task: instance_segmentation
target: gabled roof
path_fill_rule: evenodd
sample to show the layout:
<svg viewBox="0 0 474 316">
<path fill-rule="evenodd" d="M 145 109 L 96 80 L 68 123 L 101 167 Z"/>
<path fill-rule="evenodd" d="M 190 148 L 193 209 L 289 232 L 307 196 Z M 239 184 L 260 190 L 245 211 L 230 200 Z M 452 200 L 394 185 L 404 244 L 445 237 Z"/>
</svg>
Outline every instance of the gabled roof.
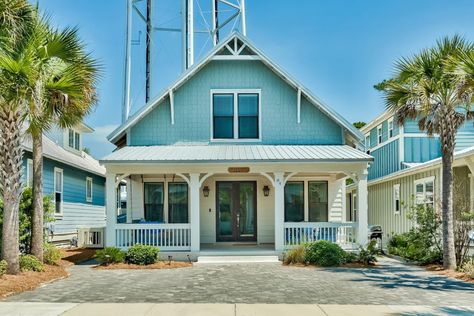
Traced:
<svg viewBox="0 0 474 316">
<path fill-rule="evenodd" d="M 365 153 L 349 146 L 345 145 L 172 145 L 168 146 L 128 146 L 118 149 L 101 160 L 101 163 L 217 163 L 222 162 L 226 163 L 231 162 L 369 162 L 374 159 Z"/>
<path fill-rule="evenodd" d="M 108 140 L 114 143 L 131 127 L 135 124 L 161 102 L 168 97 L 170 92 L 177 89 L 207 64 L 214 59 L 223 59 L 227 56 L 221 52 L 223 52 L 230 56 L 234 53 L 240 53 L 243 51 L 251 53 L 243 56 L 232 56 L 236 59 L 247 60 L 259 60 L 262 62 L 295 89 L 300 90 L 303 95 L 321 111 L 331 118 L 352 135 L 356 139 L 360 141 L 364 138 L 359 130 L 340 115 L 325 104 L 315 96 L 299 82 L 294 79 L 279 66 L 272 61 L 251 43 L 248 38 L 237 32 L 234 32 L 225 40 L 212 49 L 205 58 L 185 71 L 175 82 L 156 97 L 152 99 L 108 136 Z M 238 49 L 234 44 L 238 39 L 244 44 Z M 235 50 L 231 48 L 234 46 Z"/>
</svg>

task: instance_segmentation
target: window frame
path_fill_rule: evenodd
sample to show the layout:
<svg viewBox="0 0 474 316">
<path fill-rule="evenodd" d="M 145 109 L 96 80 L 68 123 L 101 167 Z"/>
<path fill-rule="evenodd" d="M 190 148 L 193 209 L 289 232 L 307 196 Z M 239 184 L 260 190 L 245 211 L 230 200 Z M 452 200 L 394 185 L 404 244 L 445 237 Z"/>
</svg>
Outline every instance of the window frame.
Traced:
<svg viewBox="0 0 474 316">
<path fill-rule="evenodd" d="M 317 223 L 322 223 L 329 222 L 329 181 L 327 180 L 309 180 L 307 181 L 308 191 L 307 197 L 308 201 L 308 222 Z M 325 183 L 326 187 L 326 203 L 325 201 L 326 207 L 326 216 L 327 220 L 325 221 L 312 221 L 311 218 L 311 195 L 309 191 L 310 185 L 313 183 Z"/>
<path fill-rule="evenodd" d="M 388 139 L 392 139 L 390 138 L 394 137 L 393 130 L 394 132 L 394 121 L 392 117 L 391 119 L 389 119 L 387 124 L 388 126 Z"/>
<path fill-rule="evenodd" d="M 392 203 L 393 214 L 398 215 L 401 213 L 401 208 L 400 189 L 400 184 L 395 184 L 393 185 L 392 198 L 393 196 Z M 398 194 L 398 199 L 397 197 Z M 397 203 L 398 200 L 398 205 Z"/>
<path fill-rule="evenodd" d="M 53 194 L 55 206 L 54 215 L 57 216 L 61 216 L 63 213 L 64 193 L 64 173 L 63 169 L 55 167 L 53 173 L 54 178 L 53 183 L 53 190 L 54 196 Z M 56 191 L 57 186 L 56 179 L 56 173 L 60 173 L 61 175 L 61 191 Z M 56 195 L 58 193 L 62 194 L 61 195 L 60 208 L 59 212 L 56 212 L 56 202 L 57 204 Z"/>
<path fill-rule="evenodd" d="M 165 218 L 166 211 L 165 206 L 166 208 L 167 190 L 166 185 L 166 181 L 145 181 L 142 183 L 143 193 L 143 215 L 142 219 L 146 222 L 149 222 L 154 223 L 154 221 L 148 221 L 146 218 L 146 205 L 145 186 L 148 185 L 161 185 L 163 191 L 162 194 L 162 203 L 161 201 L 162 207 L 162 211 L 161 209 L 162 215 L 162 223 L 166 223 L 166 216 Z"/>
<path fill-rule="evenodd" d="M 66 134 L 67 132 L 67 147 L 72 150 L 79 152 L 83 150 L 81 150 L 82 146 L 82 134 L 78 132 L 72 128 L 68 128 Z M 71 147 L 70 138 L 70 134 L 72 131 L 72 145 Z M 78 145 L 77 143 L 78 140 Z"/>
<path fill-rule="evenodd" d="M 93 178 L 91 177 L 86 177 L 86 202 L 92 202 L 93 200 Z M 88 196 L 88 183 L 90 183 L 90 196 Z"/>
<path fill-rule="evenodd" d="M 381 144 L 382 142 L 383 144 L 383 132 L 382 125 L 378 125 L 377 128 L 377 145 Z"/>
<path fill-rule="evenodd" d="M 436 191 L 435 193 L 436 188 L 435 183 L 435 176 L 429 176 L 431 177 L 427 177 L 414 180 L 414 189 L 415 205 L 432 205 L 433 209 L 435 208 L 435 199 Z M 432 198 L 432 202 L 427 202 L 426 196 L 426 184 L 431 182 L 433 186 Z M 418 198 L 417 197 L 417 186 L 421 184 L 423 187 L 423 202 L 419 202 Z"/>
<path fill-rule="evenodd" d="M 187 182 L 181 181 L 171 181 L 167 183 L 166 189 L 166 193 L 167 199 L 166 197 L 167 203 L 166 207 L 167 209 L 167 220 L 166 222 L 170 224 L 186 224 L 190 223 L 190 201 L 189 186 Z M 187 205 L 187 220 L 185 223 L 171 222 L 171 204 L 173 204 L 174 203 L 170 203 L 170 187 L 174 184 L 178 184 L 182 185 L 186 187 Z"/>
<path fill-rule="evenodd" d="M 210 142 L 261 142 L 262 138 L 262 120 L 261 116 L 262 108 L 261 89 L 210 89 Z M 234 94 L 233 102 L 234 100 L 233 109 L 233 138 L 214 138 L 214 131 L 213 98 L 214 94 Z M 239 138 L 239 131 L 238 98 L 239 94 L 258 94 L 258 138 Z"/>
<path fill-rule="evenodd" d="M 300 222 L 306 222 L 306 207 L 305 207 L 307 196 L 306 191 L 307 181 L 303 180 L 293 180 L 291 181 L 287 181 L 284 186 L 283 190 L 284 196 L 284 207 L 283 205 L 284 211 L 284 222 L 287 223 L 293 223 L 292 221 L 288 221 L 286 216 L 287 212 L 286 207 L 287 202 L 286 197 L 286 185 L 290 183 L 295 183 L 302 184 L 303 186 L 303 195 L 302 199 L 303 211 L 303 218 Z M 297 223 L 299 222 L 294 222 Z"/>
</svg>

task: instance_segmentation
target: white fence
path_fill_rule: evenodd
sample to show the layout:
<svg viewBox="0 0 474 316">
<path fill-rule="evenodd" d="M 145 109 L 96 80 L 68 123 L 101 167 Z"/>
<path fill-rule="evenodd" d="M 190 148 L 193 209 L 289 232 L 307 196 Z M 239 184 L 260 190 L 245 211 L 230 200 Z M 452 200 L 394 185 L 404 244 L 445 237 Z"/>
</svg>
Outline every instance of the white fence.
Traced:
<svg viewBox="0 0 474 316">
<path fill-rule="evenodd" d="M 143 224 L 117 224 L 115 227 L 115 234 L 116 246 L 120 248 L 127 248 L 137 244 L 143 244 L 157 247 L 164 251 L 191 250 L 191 224 Z"/>
<path fill-rule="evenodd" d="M 335 223 L 329 222 L 297 222 L 293 223 L 289 222 L 284 222 L 284 245 L 286 249 L 303 243 L 321 240 L 325 240 L 333 242 L 347 248 L 348 247 L 352 248 L 356 242 L 356 223 L 352 222 Z"/>
<path fill-rule="evenodd" d="M 104 237 L 105 227 L 100 227 L 92 228 L 88 227 L 90 228 L 79 228 L 78 231 L 78 245 L 79 247 L 90 248 L 103 248 L 104 246 Z"/>
</svg>

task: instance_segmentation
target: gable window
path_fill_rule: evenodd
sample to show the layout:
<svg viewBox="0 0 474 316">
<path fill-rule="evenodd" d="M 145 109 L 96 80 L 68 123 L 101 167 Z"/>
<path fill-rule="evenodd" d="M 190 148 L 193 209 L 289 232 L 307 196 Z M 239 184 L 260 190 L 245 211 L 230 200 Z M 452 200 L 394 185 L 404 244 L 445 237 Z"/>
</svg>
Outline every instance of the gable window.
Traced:
<svg viewBox="0 0 474 316">
<path fill-rule="evenodd" d="M 419 179 L 414 181 L 415 187 L 415 203 L 418 205 L 422 205 L 429 206 L 433 208 L 434 208 L 434 177 L 429 177 L 427 178 Z"/>
<path fill-rule="evenodd" d="M 328 222 L 328 181 L 309 181 L 308 184 L 309 206 L 309 222 Z"/>
<path fill-rule="evenodd" d="M 370 134 L 367 134 L 365 137 L 365 148 L 367 153 L 371 152 L 370 151 Z"/>
<path fill-rule="evenodd" d="M 396 184 L 394 185 L 393 186 L 393 210 L 394 214 L 399 214 L 400 212 L 401 205 L 400 204 L 400 184 Z"/>
<path fill-rule="evenodd" d="M 31 159 L 27 159 L 27 163 L 26 178 L 26 183 L 28 187 L 33 187 L 33 162 Z"/>
<path fill-rule="evenodd" d="M 58 168 L 54 168 L 54 194 L 55 210 L 55 214 L 61 214 L 62 212 L 63 196 L 63 170 Z"/>
<path fill-rule="evenodd" d="M 212 139 L 217 140 L 221 140 L 232 139 L 236 140 L 243 139 L 260 139 L 260 90 L 212 90 Z"/>
<path fill-rule="evenodd" d="M 171 182 L 168 185 L 168 223 L 188 223 L 188 187 L 187 183 Z"/>
<path fill-rule="evenodd" d="M 391 120 L 388 120 L 388 137 L 391 138 L 393 137 L 393 130 L 394 128 L 393 119 L 389 119 Z"/>
<path fill-rule="evenodd" d="M 88 202 L 92 202 L 93 183 L 93 179 L 91 177 L 87 177 L 86 180 L 86 201 Z"/>
<path fill-rule="evenodd" d="M 304 221 L 304 182 L 287 182 L 285 186 L 284 192 L 285 204 L 285 222 L 300 222 Z"/>
<path fill-rule="evenodd" d="M 144 220 L 148 222 L 163 222 L 164 220 L 163 212 L 164 204 L 164 185 L 162 182 L 156 183 L 148 182 L 144 182 Z"/>
<path fill-rule="evenodd" d="M 69 129 L 68 132 L 68 146 L 71 148 L 78 150 L 80 150 L 81 137 L 80 133 L 77 132 L 71 129 Z"/>
<path fill-rule="evenodd" d="M 382 127 L 381 125 L 377 127 L 377 142 L 378 144 L 382 143 Z"/>
</svg>

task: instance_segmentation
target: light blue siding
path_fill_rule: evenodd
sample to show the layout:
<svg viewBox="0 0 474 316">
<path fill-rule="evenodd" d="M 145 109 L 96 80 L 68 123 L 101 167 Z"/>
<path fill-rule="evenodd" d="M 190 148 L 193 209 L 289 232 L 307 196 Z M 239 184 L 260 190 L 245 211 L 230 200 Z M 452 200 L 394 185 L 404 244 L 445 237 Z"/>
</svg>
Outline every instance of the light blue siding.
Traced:
<svg viewBox="0 0 474 316">
<path fill-rule="evenodd" d="M 388 140 L 388 122 L 387 120 L 382 123 L 382 142 L 384 142 Z"/>
<path fill-rule="evenodd" d="M 130 132 L 130 145 L 169 145 L 184 142 L 195 142 L 208 143 L 210 139 L 211 114 L 210 109 L 210 89 L 261 89 L 261 112 L 262 144 L 344 144 L 343 132 L 340 126 L 310 103 L 303 96 L 301 107 L 301 123 L 297 125 L 297 92 L 279 77 L 259 61 L 212 61 L 174 93 L 175 124 L 171 125 L 169 98 L 160 104 L 134 126 Z"/>
<path fill-rule="evenodd" d="M 418 121 L 416 120 L 406 120 L 404 124 L 404 133 L 423 133 L 423 132 L 419 130 L 418 123 Z"/>
<path fill-rule="evenodd" d="M 405 162 L 412 162 L 416 163 L 421 162 L 425 162 L 429 160 L 437 158 L 441 156 L 441 151 L 440 146 L 439 139 L 434 137 L 405 137 L 404 151 L 405 153 Z"/>
<path fill-rule="evenodd" d="M 462 127 L 458 130 L 458 132 L 456 136 L 456 150 L 461 150 L 469 147 L 474 146 L 474 121 L 472 120 L 468 120 L 470 121 L 465 122 Z"/>
<path fill-rule="evenodd" d="M 377 136 L 377 128 L 373 128 L 370 132 L 370 147 L 374 147 L 377 146 L 377 141 L 378 143 Z"/>
<path fill-rule="evenodd" d="M 399 153 L 399 140 L 397 139 L 369 153 L 374 157 L 374 163 L 370 166 L 369 171 L 368 178 L 370 180 L 384 176 L 399 170 L 400 166 Z"/>
</svg>

